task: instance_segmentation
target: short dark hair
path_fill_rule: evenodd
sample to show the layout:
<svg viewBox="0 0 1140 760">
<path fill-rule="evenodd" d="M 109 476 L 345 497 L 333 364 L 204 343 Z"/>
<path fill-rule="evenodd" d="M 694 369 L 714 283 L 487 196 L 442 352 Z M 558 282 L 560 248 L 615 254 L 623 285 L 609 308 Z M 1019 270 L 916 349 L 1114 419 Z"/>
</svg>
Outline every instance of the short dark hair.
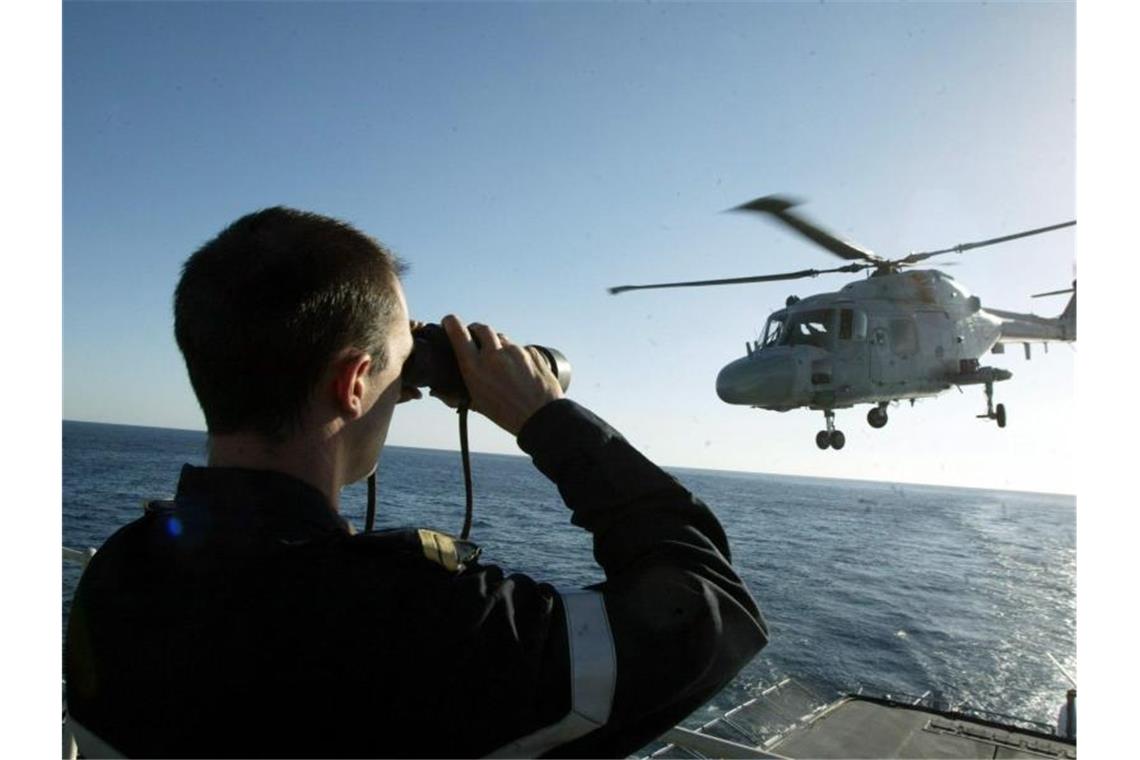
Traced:
<svg viewBox="0 0 1140 760">
<path fill-rule="evenodd" d="M 372 355 L 376 371 L 387 365 L 386 334 L 398 309 L 396 282 L 407 266 L 382 245 L 346 223 L 325 216 L 278 206 L 240 217 L 192 255 L 184 265 L 174 298 L 175 335 L 210 433 L 254 432 L 279 441 L 297 429 L 319 379 L 335 352 L 354 346 Z"/>
</svg>

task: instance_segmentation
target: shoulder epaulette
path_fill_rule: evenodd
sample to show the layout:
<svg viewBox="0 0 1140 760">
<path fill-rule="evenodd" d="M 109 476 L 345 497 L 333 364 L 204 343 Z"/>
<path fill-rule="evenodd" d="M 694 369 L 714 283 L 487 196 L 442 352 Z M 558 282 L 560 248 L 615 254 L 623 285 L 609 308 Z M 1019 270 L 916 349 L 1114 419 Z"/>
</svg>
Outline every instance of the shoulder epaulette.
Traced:
<svg viewBox="0 0 1140 760">
<path fill-rule="evenodd" d="M 369 547 L 376 549 L 382 547 L 425 558 L 451 572 L 460 572 L 470 563 L 476 560 L 481 553 L 481 548 L 472 542 L 429 529 L 395 529 L 356 534 L 352 538 L 353 544 L 363 549 Z"/>
<path fill-rule="evenodd" d="M 463 570 L 467 564 L 477 559 L 482 549 L 470 541 L 455 538 L 447 534 L 428 529 L 417 529 L 417 534 L 419 538 L 424 556 L 428 559 L 439 564 L 449 571 L 456 572 Z"/>
</svg>

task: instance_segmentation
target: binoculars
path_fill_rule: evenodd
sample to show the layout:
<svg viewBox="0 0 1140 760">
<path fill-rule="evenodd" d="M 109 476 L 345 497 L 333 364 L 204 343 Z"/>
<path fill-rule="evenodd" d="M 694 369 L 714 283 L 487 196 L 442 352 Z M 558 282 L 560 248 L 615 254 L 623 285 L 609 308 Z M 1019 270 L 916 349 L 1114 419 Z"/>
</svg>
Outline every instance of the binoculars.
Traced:
<svg viewBox="0 0 1140 760">
<path fill-rule="evenodd" d="M 401 382 L 406 387 L 428 387 L 438 394 L 462 398 L 470 398 L 461 374 L 450 340 L 441 325 L 432 323 L 423 325 L 413 332 L 413 349 L 402 369 Z M 571 376 L 571 365 L 563 354 L 556 349 L 535 345 L 527 348 L 535 348 L 545 360 L 564 391 L 568 388 Z"/>
</svg>

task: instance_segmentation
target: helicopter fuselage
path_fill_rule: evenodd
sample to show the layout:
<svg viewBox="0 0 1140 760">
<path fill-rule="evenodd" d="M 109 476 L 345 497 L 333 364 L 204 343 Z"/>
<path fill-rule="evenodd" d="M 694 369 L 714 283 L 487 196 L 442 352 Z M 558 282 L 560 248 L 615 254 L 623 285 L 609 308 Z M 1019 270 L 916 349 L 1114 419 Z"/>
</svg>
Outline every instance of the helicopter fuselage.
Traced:
<svg viewBox="0 0 1140 760">
<path fill-rule="evenodd" d="M 717 376 L 716 391 L 724 402 L 781 411 L 804 407 L 829 410 L 861 403 L 876 403 L 938 395 L 953 385 L 982 381 L 977 374 L 978 360 L 1001 339 L 1003 320 L 983 310 L 979 301 L 954 279 L 937 270 L 914 270 L 880 274 L 846 285 L 841 290 L 790 301 L 787 307 L 771 314 L 760 338 L 748 344 L 748 354 L 724 367 Z M 1000 370 L 996 379 L 1007 379 L 1010 373 Z"/>
<path fill-rule="evenodd" d="M 823 411 L 827 428 L 818 432 L 815 441 L 819 449 L 843 449 L 846 436 L 835 427 L 835 410 L 866 402 L 873 405 L 866 418 L 874 429 L 887 425 L 889 402 L 937 395 L 955 385 L 983 385 L 986 397 L 986 412 L 975 416 L 1007 426 L 1007 412 L 1003 404 L 994 404 L 994 384 L 1012 378 L 1011 371 L 979 364 L 986 351 L 1002 352 L 1004 343 L 1023 342 L 1028 359 L 1031 342 L 1076 341 L 1076 280 L 1071 288 L 1033 295 L 1037 297 L 1073 293 L 1063 313 L 1054 318 L 994 309 L 984 310 L 979 300 L 943 271 L 910 269 L 916 264 L 936 256 L 973 250 L 1072 227 L 1074 220 L 927 251 L 914 251 L 902 257 L 886 258 L 834 235 L 796 210 L 799 202 L 780 195 L 767 195 L 733 208 L 769 217 L 846 263 L 835 267 L 712 279 L 609 287 L 612 294 L 645 289 L 716 286 L 795 280 L 824 274 L 870 272 L 865 280 L 850 283 L 839 290 L 802 299 L 789 297 L 784 308 L 771 314 L 759 339 L 746 343 L 747 354 L 722 368 L 716 380 L 716 392 L 724 402 L 777 411 L 806 407 Z"/>
</svg>

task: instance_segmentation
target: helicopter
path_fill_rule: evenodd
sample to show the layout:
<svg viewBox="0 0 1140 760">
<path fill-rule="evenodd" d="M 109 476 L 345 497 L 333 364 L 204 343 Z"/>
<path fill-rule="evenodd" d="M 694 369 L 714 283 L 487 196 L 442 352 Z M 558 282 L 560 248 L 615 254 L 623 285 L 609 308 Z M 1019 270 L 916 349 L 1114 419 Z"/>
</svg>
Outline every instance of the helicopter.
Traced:
<svg viewBox="0 0 1140 760">
<path fill-rule="evenodd" d="M 716 378 L 716 391 L 722 402 L 781 412 L 803 407 L 823 412 L 826 428 L 816 433 L 817 448 L 839 450 L 845 446 L 845 434 L 835 427 L 835 410 L 872 403 L 866 419 L 872 428 L 883 428 L 887 423 L 890 403 L 936 396 L 954 386 L 981 385 L 985 390 L 986 412 L 975 416 L 1007 426 L 1007 410 L 1002 403 L 994 404 L 994 384 L 1011 379 L 1009 370 L 980 364 L 986 352 L 1003 353 L 1006 343 L 1023 343 L 1029 359 L 1031 342 L 1072 342 L 1076 341 L 1076 279 L 1069 288 L 1031 296 L 1072 295 L 1063 311 L 1054 318 L 982 307 L 981 301 L 951 276 L 936 269 L 912 269 L 915 264 L 936 256 L 980 248 L 1073 226 L 1076 220 L 889 260 L 853 243 L 841 239 L 793 209 L 801 202 L 771 194 L 728 210 L 761 214 L 781 223 L 832 254 L 852 263 L 832 268 L 722 279 L 608 287 L 611 295 L 641 289 L 710 286 L 792 280 L 833 273 L 870 272 L 864 279 L 846 284 L 837 291 L 804 297 L 788 296 L 784 307 L 771 314 L 757 340 L 746 342 L 746 354 L 723 367 Z"/>
</svg>

